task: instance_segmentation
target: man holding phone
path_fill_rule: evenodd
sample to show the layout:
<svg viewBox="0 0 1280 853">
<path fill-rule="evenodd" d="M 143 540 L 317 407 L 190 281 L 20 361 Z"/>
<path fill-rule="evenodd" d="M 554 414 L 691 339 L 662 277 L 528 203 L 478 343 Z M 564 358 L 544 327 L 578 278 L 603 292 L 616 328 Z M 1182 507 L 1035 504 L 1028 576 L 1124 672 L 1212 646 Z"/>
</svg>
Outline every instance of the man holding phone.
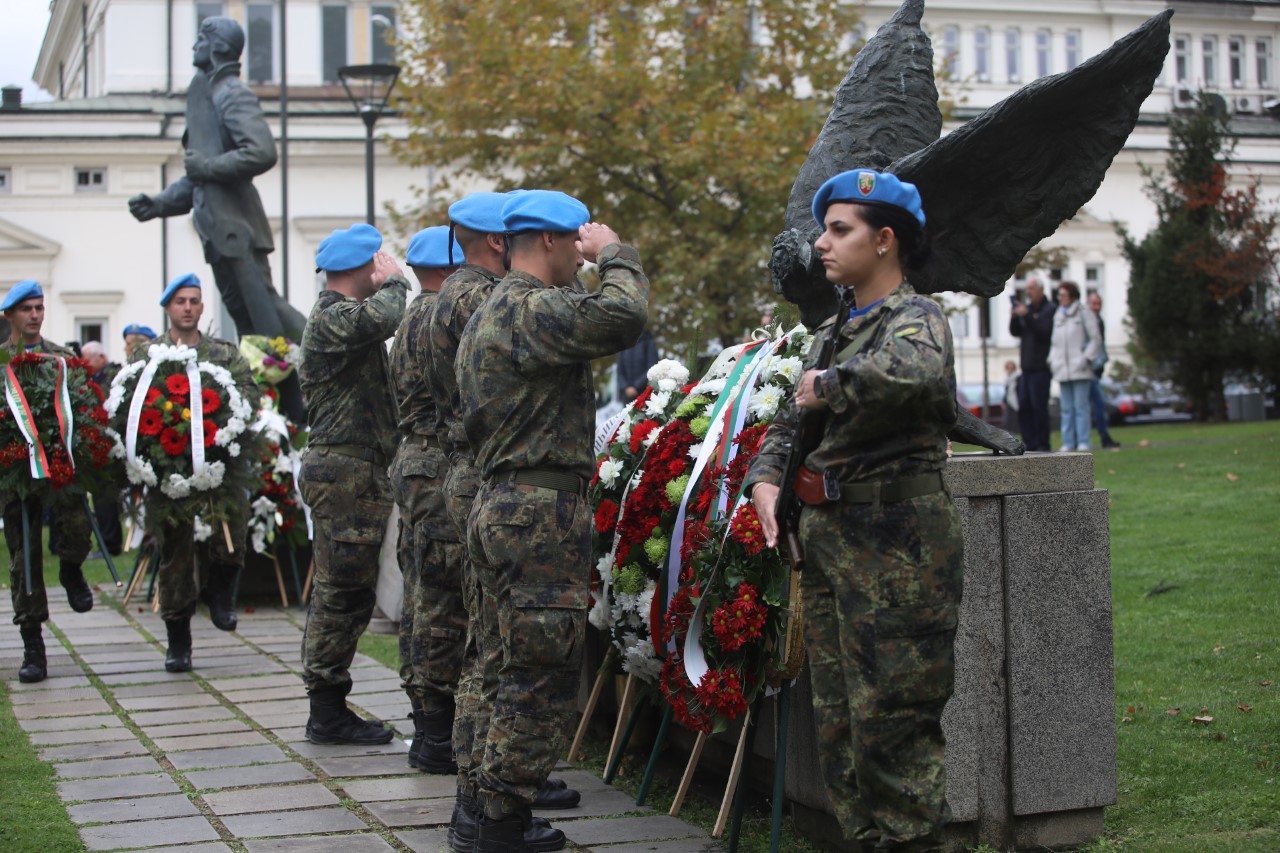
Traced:
<svg viewBox="0 0 1280 853">
<path fill-rule="evenodd" d="M 1030 279 L 1026 286 L 1027 302 L 1023 304 L 1015 293 L 1010 296 L 1012 304 L 1010 334 L 1020 339 L 1020 364 L 1022 375 L 1018 387 L 1018 415 L 1020 432 L 1028 451 L 1049 451 L 1049 396 L 1051 377 L 1048 360 L 1053 328 L 1054 305 L 1046 299 L 1043 284 L 1037 279 Z"/>
</svg>

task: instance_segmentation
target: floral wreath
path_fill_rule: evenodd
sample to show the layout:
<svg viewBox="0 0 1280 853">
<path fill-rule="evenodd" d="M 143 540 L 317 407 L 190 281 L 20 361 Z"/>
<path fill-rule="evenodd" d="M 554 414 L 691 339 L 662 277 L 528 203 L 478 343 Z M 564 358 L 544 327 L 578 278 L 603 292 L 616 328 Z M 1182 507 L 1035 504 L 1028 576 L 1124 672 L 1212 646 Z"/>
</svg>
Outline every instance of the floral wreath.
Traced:
<svg viewBox="0 0 1280 853">
<path fill-rule="evenodd" d="M 256 489 L 250 497 L 249 541 L 255 553 L 265 553 L 278 536 L 282 536 L 292 550 L 304 546 L 310 539 L 310 523 L 309 512 L 298 491 L 296 477 L 301 465 L 300 449 L 305 446 L 308 434 L 276 410 L 274 390 L 268 387 L 264 389 L 261 408 L 252 429 L 263 438 L 263 446 L 255 469 Z"/>
<path fill-rule="evenodd" d="M 129 483 L 147 487 L 145 510 L 163 525 L 193 520 L 196 542 L 208 539 L 216 525 L 228 521 L 237 492 L 247 492 L 247 464 L 235 461 L 242 455 L 242 442 L 256 440 L 246 431 L 253 412 L 226 367 L 198 359 L 195 347 L 162 343 L 149 346 L 147 359 L 130 363 L 116 375 L 105 407 L 122 432 L 125 448 L 125 474 Z M 156 491 L 169 500 L 158 500 Z"/>
</svg>

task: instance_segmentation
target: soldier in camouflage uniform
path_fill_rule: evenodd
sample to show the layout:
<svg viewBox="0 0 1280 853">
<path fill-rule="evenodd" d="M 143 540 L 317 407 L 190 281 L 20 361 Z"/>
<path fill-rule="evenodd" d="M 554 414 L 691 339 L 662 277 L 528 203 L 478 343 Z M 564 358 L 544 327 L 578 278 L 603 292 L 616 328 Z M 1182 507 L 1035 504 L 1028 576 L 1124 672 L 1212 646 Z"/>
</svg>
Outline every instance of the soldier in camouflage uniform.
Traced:
<svg viewBox="0 0 1280 853">
<path fill-rule="evenodd" d="M 450 517 L 465 544 L 466 526 L 480 477 L 463 428 L 455 366 L 458 343 L 472 314 L 489 297 L 505 272 L 502 206 L 511 194 L 478 191 L 450 206 L 449 215 L 466 263 L 446 281 L 428 316 L 427 379 L 437 409 L 436 429 L 450 461 L 445 493 Z M 453 742 L 459 774 L 457 801 L 449 834 L 450 847 L 460 853 L 470 853 L 474 844 L 476 829 L 476 783 L 471 770 L 482 762 L 489 712 L 482 687 L 485 663 L 478 658 L 474 636 L 479 629 L 481 598 L 478 594 L 470 559 L 464 562 L 464 587 L 469 625 L 457 695 Z M 547 779 L 534 802 L 534 808 L 571 808 L 580 801 L 580 794 L 558 779 Z M 524 844 L 533 852 L 561 849 L 564 844 L 564 834 L 539 817 L 524 833 Z M 496 672 L 502 648 L 489 644 L 490 671 Z M 488 616 L 496 624 L 496 611 Z M 492 597 L 482 600 L 492 606 Z"/>
<path fill-rule="evenodd" d="M 23 501 L 13 494 L 0 495 L 3 511 L 5 540 L 10 554 L 9 583 L 15 624 L 19 625 L 24 642 L 24 659 L 19 671 L 19 681 L 26 683 L 42 681 L 47 676 L 46 657 L 41 625 L 49 618 L 43 571 L 44 544 L 42 526 L 44 508 L 39 498 L 29 497 Z M 70 606 L 77 612 L 86 612 L 93 607 L 93 595 L 83 576 L 82 565 L 90 549 L 90 527 L 81 499 L 54 494 L 50 500 L 52 523 L 59 533 L 55 549 L 60 561 L 59 580 L 66 590 Z M 35 280 L 23 280 L 12 287 L 0 305 L 4 318 L 10 325 L 10 338 L 3 343 L 3 350 L 11 357 L 26 353 L 41 353 L 74 359 L 75 352 L 44 339 L 41 332 L 45 311 L 42 289 Z M 27 592 L 25 578 L 23 523 L 23 505 L 25 503 L 31 547 L 31 593 Z"/>
<path fill-rule="evenodd" d="M 436 406 L 425 375 L 425 357 L 430 348 L 427 320 L 445 278 L 456 269 L 463 256 L 446 225 L 420 230 L 411 240 L 405 257 L 422 289 L 410 304 L 399 327 L 389 358 L 399 406 L 401 440 L 389 474 L 400 512 L 397 553 L 404 583 L 399 638 L 401 684 L 411 700 L 414 737 L 407 757 L 410 766 L 432 773 L 456 773 L 452 745 L 454 702 L 466 629 L 462 590 L 463 545 L 447 514 L 443 486 L 449 464 L 437 435 Z"/>
<path fill-rule="evenodd" d="M 312 510 L 314 582 L 302 644 L 304 679 L 311 705 L 306 737 L 315 744 L 388 743 L 395 733 L 379 722 L 360 719 L 345 703 L 352 684 L 349 670 L 359 639 L 373 612 L 381 546 L 394 499 L 387 469 L 397 445 L 396 408 L 384 340 L 394 335 L 404 314 L 409 284 L 392 258 L 380 250 L 382 237 L 373 226 L 361 224 L 335 232 L 320 243 L 316 265 L 326 273 L 327 288 L 319 294 L 303 332 L 300 381 L 312 425 L 299 480 L 301 495 Z"/>
<path fill-rule="evenodd" d="M 593 470 L 594 395 L 590 359 L 611 355 L 633 344 L 645 327 L 648 287 L 636 249 L 622 245 L 609 227 L 588 222 L 587 209 L 562 192 L 534 191 L 515 195 L 504 203 L 503 220 L 509 242 L 511 271 L 473 315 L 459 342 L 456 365 L 464 428 L 482 479 L 468 524 L 468 551 L 482 596 L 494 602 L 482 607 L 478 643 L 481 660 L 497 662 L 496 672 L 486 666 L 482 678 L 483 701 L 491 710 L 482 761 L 473 771 L 479 791 L 476 852 L 520 850 L 524 833 L 531 825 L 530 807 L 564 747 L 574 713 L 585 635 L 590 565 L 590 509 L 584 495 Z M 583 258 L 597 262 L 603 283 L 597 293 L 584 293 L 571 287 Z M 488 656 L 495 643 L 502 653 Z"/>
<path fill-rule="evenodd" d="M 228 549 L 225 535 L 219 531 L 201 543 L 194 540 L 194 524 L 185 522 L 147 530 L 159 541 L 158 589 L 160 612 L 165 623 L 168 643 L 165 668 L 172 673 L 192 670 L 192 645 L 190 621 L 199 599 L 208 605 L 212 623 L 222 631 L 235 630 L 237 621 L 232 599 L 235 580 L 244 565 L 249 506 L 247 494 L 232 505 L 232 514 L 227 523 L 233 547 Z M 159 301 L 169 320 L 169 331 L 157 343 L 195 347 L 199 359 L 227 368 L 234 378 L 238 391 L 256 411 L 261 396 L 249 365 L 234 343 L 201 334 L 198 327 L 204 309 L 201 281 L 192 273 L 173 280 Z M 146 361 L 152 344 L 135 348 L 129 361 Z M 235 464 L 248 465 L 248 459 L 234 459 Z"/>
<path fill-rule="evenodd" d="M 833 318 L 815 335 L 815 350 L 838 324 L 833 367 L 814 370 L 814 353 L 796 389 L 795 405 L 806 410 L 828 410 L 820 441 L 804 460 L 799 482 L 817 483 L 816 490 L 796 487 L 805 504 L 798 529 L 806 558 L 803 592 L 821 762 L 828 794 L 847 840 L 855 849 L 885 851 L 942 851 L 942 833 L 950 815 L 944 796 L 944 741 L 940 720 L 953 686 L 953 646 L 962 586 L 962 544 L 959 517 L 942 481 L 947 434 L 956 420 L 954 364 L 950 329 L 936 302 L 916 294 L 902 273 L 923 242 L 924 217 L 916 189 L 887 174 L 858 170 L 835 176 L 819 189 L 812 208 L 824 231 L 815 244 L 832 282 L 852 288 L 858 308 Z M 796 434 L 796 407 L 775 421 L 746 478 L 769 545 L 777 544 L 775 510 L 789 446 Z"/>
</svg>

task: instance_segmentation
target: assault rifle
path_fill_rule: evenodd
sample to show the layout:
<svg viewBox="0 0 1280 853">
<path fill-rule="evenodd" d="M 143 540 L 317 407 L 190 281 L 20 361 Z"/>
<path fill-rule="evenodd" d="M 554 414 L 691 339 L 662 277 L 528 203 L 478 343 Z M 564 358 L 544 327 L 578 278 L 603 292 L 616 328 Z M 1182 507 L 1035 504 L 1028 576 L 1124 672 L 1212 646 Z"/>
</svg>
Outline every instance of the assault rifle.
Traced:
<svg viewBox="0 0 1280 853">
<path fill-rule="evenodd" d="M 826 411 L 800 408 L 796 428 L 792 438 L 785 466 L 775 513 L 780 539 L 784 544 L 793 572 L 803 572 L 805 559 L 799 536 L 799 520 L 803 504 L 796 495 L 795 484 L 804 460 L 821 442 L 827 415 Z M 850 306 L 843 289 L 837 288 L 839 307 L 832 326 L 824 339 L 814 368 L 821 370 L 829 368 L 834 358 L 839 335 Z"/>
</svg>

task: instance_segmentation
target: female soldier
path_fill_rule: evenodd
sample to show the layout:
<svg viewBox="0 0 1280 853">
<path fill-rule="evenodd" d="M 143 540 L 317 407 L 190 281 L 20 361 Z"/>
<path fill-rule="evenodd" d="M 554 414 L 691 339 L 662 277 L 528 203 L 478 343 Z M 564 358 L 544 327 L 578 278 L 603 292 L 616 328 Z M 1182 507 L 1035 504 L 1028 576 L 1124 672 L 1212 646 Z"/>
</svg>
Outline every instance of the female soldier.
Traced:
<svg viewBox="0 0 1280 853">
<path fill-rule="evenodd" d="M 948 324 L 936 303 L 915 293 L 903 272 L 923 255 L 925 218 L 917 189 L 889 174 L 854 169 L 829 179 L 815 195 L 812 212 L 824 231 L 815 244 L 829 280 L 843 289 L 845 309 L 819 329 L 806 371 L 796 387 L 795 405 L 772 426 L 746 480 L 770 546 L 776 544 L 779 485 L 801 410 L 826 416 L 817 445 L 804 459 L 794 484 L 804 505 L 798 528 L 808 567 L 803 579 L 806 634 L 825 785 L 848 842 L 869 851 L 941 851 L 943 829 L 950 816 L 944 797 L 944 740 L 939 721 L 953 685 L 953 645 L 962 585 L 962 544 L 959 517 L 942 481 L 948 434 L 956 419 L 953 348 Z M 824 337 L 836 334 L 833 364 L 823 371 L 813 367 Z"/>
</svg>

